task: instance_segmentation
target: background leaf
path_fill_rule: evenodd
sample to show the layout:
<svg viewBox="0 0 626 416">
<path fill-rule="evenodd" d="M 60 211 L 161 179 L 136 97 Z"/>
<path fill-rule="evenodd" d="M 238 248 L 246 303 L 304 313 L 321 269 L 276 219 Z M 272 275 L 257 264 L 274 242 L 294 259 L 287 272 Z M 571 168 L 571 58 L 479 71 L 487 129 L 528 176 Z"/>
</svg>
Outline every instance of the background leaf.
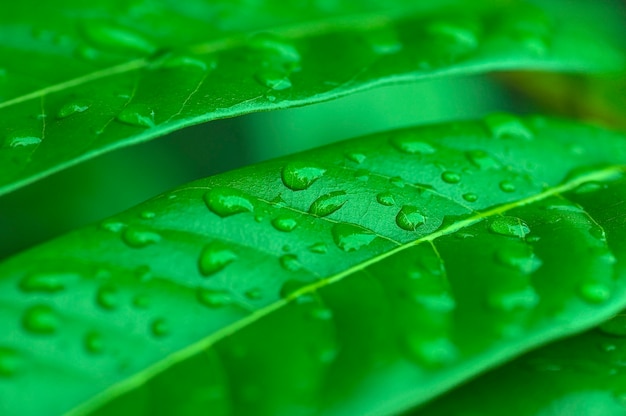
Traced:
<svg viewBox="0 0 626 416">
<path fill-rule="evenodd" d="M 207 405 L 218 414 L 308 414 L 315 409 L 328 413 L 394 412 L 418 404 L 472 376 L 534 346 L 586 328 L 617 312 L 626 302 L 626 279 L 621 264 L 623 246 L 611 244 L 594 215 L 562 195 L 569 191 L 596 193 L 623 175 L 626 158 L 622 135 L 560 121 L 495 114 L 484 120 L 404 130 L 354 140 L 194 182 L 94 226 L 83 229 L 0 263 L 0 302 L 6 312 L 0 316 L 5 331 L 0 339 L 0 397 L 20 398 L 0 403 L 4 414 L 33 414 L 65 411 L 79 404 L 78 415 L 99 408 L 105 413 L 121 408 L 140 414 L 174 411 L 181 415 Z"/>
<path fill-rule="evenodd" d="M 220 3 L 204 8 L 201 3 L 164 4 L 161 9 L 149 3 L 131 3 L 124 10 L 106 1 L 85 6 L 54 4 L 54 9 L 33 7 L 27 2 L 9 7 L 0 30 L 4 50 L 0 62 L 3 80 L 0 127 L 4 134 L 0 160 L 4 168 L 0 180 L 0 192 L 7 192 L 49 173 L 109 150 L 153 138 L 191 124 L 262 110 L 283 108 L 326 100 L 375 85 L 408 81 L 440 75 L 514 68 L 577 71 L 606 71 L 622 67 L 622 55 L 593 35 L 585 33 L 526 4 L 495 8 L 479 4 L 472 9 L 432 11 L 450 5 L 447 1 L 416 10 L 394 3 L 394 12 L 362 16 L 349 6 L 317 13 L 280 7 L 273 3 L 248 10 Z M 300 21 L 309 16 L 320 19 L 310 24 L 282 26 L 284 22 Z M 379 10 L 380 4 L 372 2 L 358 12 Z M 33 10 L 43 14 L 33 19 Z M 272 32 L 249 34 L 262 29 Z M 22 62 L 37 62 L 25 67 Z"/>
</svg>

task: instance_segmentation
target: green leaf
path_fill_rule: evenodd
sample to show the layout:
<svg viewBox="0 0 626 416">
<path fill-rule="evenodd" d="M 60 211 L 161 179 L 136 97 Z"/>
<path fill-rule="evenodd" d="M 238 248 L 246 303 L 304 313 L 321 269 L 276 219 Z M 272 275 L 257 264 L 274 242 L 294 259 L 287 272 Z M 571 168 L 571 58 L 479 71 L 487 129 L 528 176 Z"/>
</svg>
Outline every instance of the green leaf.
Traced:
<svg viewBox="0 0 626 416">
<path fill-rule="evenodd" d="M 0 154 L 0 193 L 5 193 L 65 167 L 113 149 L 151 139 L 192 124 L 258 111 L 308 104 L 334 98 L 378 85 L 411 81 L 438 76 L 510 69 L 534 69 L 586 72 L 615 70 L 623 67 L 623 56 L 599 37 L 581 30 L 568 20 L 550 16 L 533 6 L 508 2 L 495 8 L 493 2 L 478 3 L 470 7 L 467 2 L 442 1 L 419 6 L 410 1 L 374 2 L 358 7 L 347 1 L 325 10 L 322 6 L 290 7 L 278 2 L 236 5 L 231 2 L 213 2 L 209 5 L 198 1 L 122 3 L 102 0 L 78 5 L 67 0 L 48 6 L 29 0 L 6 7 L 0 19 Z"/>
<path fill-rule="evenodd" d="M 482 121 L 420 127 L 361 138 L 212 177 L 186 185 L 99 224 L 74 232 L 0 263 L 0 323 L 0 396 L 14 399 L 0 402 L 2 414 L 74 413 L 193 414 L 206 407 L 214 414 L 355 414 L 396 412 L 424 402 L 465 380 L 531 348 L 596 325 L 626 305 L 626 279 L 623 242 L 613 242 L 611 223 L 602 219 L 603 207 L 624 203 L 618 196 L 594 198 L 613 182 L 623 191 L 626 156 L 623 136 L 596 128 L 551 119 L 495 114 Z"/>
<path fill-rule="evenodd" d="M 504 409 L 515 409 L 515 414 L 520 416 L 592 414 L 598 416 L 612 416 L 626 414 L 626 372 L 623 367 L 626 357 L 626 315 L 622 312 L 593 330 L 569 339 L 563 340 L 534 351 L 447 394 L 411 414 L 415 415 L 442 416 L 480 415 L 484 416 L 501 415 Z M 616 256 L 615 271 L 617 276 L 626 274 L 626 212 L 624 206 L 626 199 L 626 180 L 622 180 L 602 187 L 593 192 L 571 193 L 567 198 L 582 206 L 606 232 L 606 238 Z M 520 388 L 520 382 L 523 382 L 523 394 Z"/>
</svg>

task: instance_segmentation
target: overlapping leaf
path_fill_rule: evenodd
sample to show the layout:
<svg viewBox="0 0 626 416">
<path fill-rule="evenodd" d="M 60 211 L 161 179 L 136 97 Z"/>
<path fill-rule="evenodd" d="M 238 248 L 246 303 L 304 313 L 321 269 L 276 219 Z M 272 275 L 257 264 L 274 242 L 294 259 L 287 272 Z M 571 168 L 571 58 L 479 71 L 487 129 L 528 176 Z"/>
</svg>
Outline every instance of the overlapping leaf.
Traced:
<svg viewBox="0 0 626 416">
<path fill-rule="evenodd" d="M 613 242 L 611 223 L 603 220 L 603 206 L 620 203 L 612 197 L 592 198 L 624 174 L 626 159 L 622 136 L 595 128 L 535 117 L 524 119 L 497 113 L 480 122 L 467 122 L 404 130 L 350 141 L 194 182 L 90 228 L 80 230 L 7 260 L 0 265 L 0 325 L 0 393 L 2 414 L 58 413 L 74 408 L 76 414 L 118 412 L 195 414 L 199 408 L 211 409 L 212 414 L 354 414 L 395 412 L 425 401 L 472 376 L 536 345 L 586 328 L 616 313 L 626 302 L 623 244 Z M 574 195 L 591 195 L 579 204 Z"/>
<path fill-rule="evenodd" d="M 554 18 L 529 5 L 508 2 L 498 7 L 492 2 L 476 3 L 470 8 L 467 2 L 439 1 L 417 6 L 408 1 L 360 3 L 340 2 L 326 9 L 320 6 L 302 9 L 273 2 L 246 2 L 245 6 L 231 2 L 131 2 L 126 5 L 103 0 L 89 3 L 56 2 L 49 6 L 27 0 L 4 8 L 0 20 L 0 152 L 0 193 L 7 192 L 56 170 L 114 148 L 140 142 L 195 123 L 257 111 L 318 102 L 379 84 L 421 79 L 446 74 L 474 73 L 479 71 L 516 68 L 591 72 L 619 69 L 623 64 L 621 55 L 596 36 L 580 30 L 566 19 Z"/>
</svg>

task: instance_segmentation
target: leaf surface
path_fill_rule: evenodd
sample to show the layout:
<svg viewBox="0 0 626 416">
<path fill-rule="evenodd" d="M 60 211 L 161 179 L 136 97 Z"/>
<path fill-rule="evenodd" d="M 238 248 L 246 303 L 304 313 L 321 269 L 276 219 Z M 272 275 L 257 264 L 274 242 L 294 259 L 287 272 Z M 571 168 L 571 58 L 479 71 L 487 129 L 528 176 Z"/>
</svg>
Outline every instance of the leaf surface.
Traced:
<svg viewBox="0 0 626 416">
<path fill-rule="evenodd" d="M 418 80 L 438 76 L 510 69 L 534 69 L 586 72 L 610 71 L 623 67 L 623 55 L 593 34 L 586 33 L 567 20 L 550 16 L 533 6 L 508 2 L 496 8 L 493 2 L 476 3 L 471 9 L 466 2 L 440 1 L 417 6 L 407 1 L 396 1 L 383 8 L 382 2 L 372 2 L 356 8 L 353 2 L 340 2 L 336 9 L 296 8 L 273 2 L 234 6 L 233 2 L 211 2 L 211 6 L 197 1 L 122 3 L 102 0 L 81 4 L 67 0 L 48 6 L 29 0 L 6 7 L 0 21 L 0 193 L 5 193 L 62 168 L 119 147 L 145 141 L 192 124 L 258 111 L 308 104 L 337 97 L 377 85 Z"/>
<path fill-rule="evenodd" d="M 495 114 L 483 120 L 408 129 L 361 138 L 219 175 L 186 185 L 99 224 L 74 232 L 0 263 L 0 325 L 0 399 L 2 414 L 60 413 L 74 408 L 73 413 L 191 414 L 208 407 L 216 414 L 342 414 L 393 413 L 426 401 L 474 375 L 535 346 L 593 326 L 626 305 L 626 276 L 623 269 L 624 245 L 605 238 L 604 222 L 595 219 L 595 203 L 578 204 L 567 192 L 595 194 L 624 175 L 626 160 L 623 136 L 596 128 L 537 117 L 523 119 L 507 114 Z M 601 204 L 621 202 L 602 198 Z"/>
</svg>

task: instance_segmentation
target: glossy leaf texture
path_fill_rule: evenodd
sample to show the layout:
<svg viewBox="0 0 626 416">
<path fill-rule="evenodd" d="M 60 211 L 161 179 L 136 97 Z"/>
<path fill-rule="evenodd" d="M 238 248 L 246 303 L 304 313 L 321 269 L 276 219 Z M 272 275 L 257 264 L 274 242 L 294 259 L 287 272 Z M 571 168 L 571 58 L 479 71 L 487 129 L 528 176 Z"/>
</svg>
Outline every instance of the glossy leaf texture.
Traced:
<svg viewBox="0 0 626 416">
<path fill-rule="evenodd" d="M 413 128 L 361 138 L 249 167 L 191 183 L 94 226 L 76 231 L 0 263 L 0 399 L 2 415 L 71 412 L 75 414 L 159 413 L 194 414 L 199 409 L 211 409 L 212 414 L 340 414 L 393 413 L 424 402 L 463 381 L 533 347 L 597 324 L 626 305 L 623 232 L 602 219 L 602 207 L 624 201 L 594 197 L 623 177 L 626 166 L 625 136 L 598 128 L 538 117 L 522 118 L 496 113 L 483 120 Z M 571 196 L 588 195 L 584 203 Z"/>
<path fill-rule="evenodd" d="M 622 311 L 595 329 L 575 337 L 559 341 L 525 355 L 443 396 L 410 414 L 417 415 L 439 416 L 502 415 L 502 409 L 511 409 L 518 416 L 551 415 L 576 415 L 615 416 L 626 415 L 626 314 Z M 626 274 L 626 258 L 623 253 L 626 246 L 626 181 L 623 179 L 590 193 L 585 192 L 567 194 L 567 198 L 583 207 L 605 231 L 608 243 L 613 247 L 616 258 L 616 272 Z"/>
<path fill-rule="evenodd" d="M 552 16 L 529 4 L 514 2 L 478 2 L 472 6 L 460 1 L 421 2 L 395 1 L 384 7 L 382 2 L 358 2 L 364 6 L 355 7 L 353 2 L 331 2 L 328 9 L 287 7 L 277 2 L 246 2 L 245 6 L 230 2 L 174 1 L 161 3 L 145 1 L 122 3 L 103 0 L 85 3 L 62 1 L 48 7 L 29 0 L 6 7 L 0 20 L 0 156 L 0 193 L 5 193 L 72 164 L 119 147 L 145 141 L 195 123 L 252 112 L 308 104 L 337 97 L 377 85 L 410 81 L 451 74 L 468 74 L 490 70 L 535 69 L 577 72 L 602 72 L 623 68 L 623 55 L 600 36 L 586 32 L 564 18 Z"/>
</svg>

